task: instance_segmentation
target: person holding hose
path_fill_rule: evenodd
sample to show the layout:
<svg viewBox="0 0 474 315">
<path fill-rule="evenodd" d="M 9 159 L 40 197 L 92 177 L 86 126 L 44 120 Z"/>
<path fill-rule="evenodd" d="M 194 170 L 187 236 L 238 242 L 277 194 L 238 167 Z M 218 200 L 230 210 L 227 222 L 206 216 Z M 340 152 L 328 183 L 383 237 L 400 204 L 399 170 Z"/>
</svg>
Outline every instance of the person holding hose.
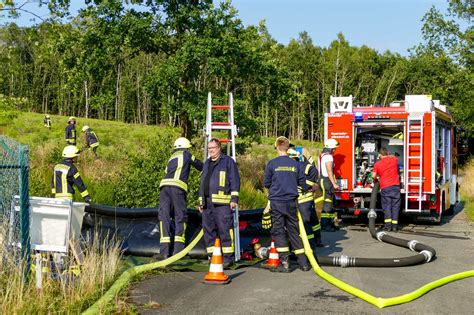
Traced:
<svg viewBox="0 0 474 315">
<path fill-rule="evenodd" d="M 187 221 L 187 205 L 186 201 L 188 188 L 188 182 L 191 166 L 201 172 L 203 168 L 203 163 L 187 150 L 192 146 L 190 142 L 187 138 L 181 137 L 174 141 L 174 149 L 166 167 L 164 178 L 160 181 L 160 205 L 158 215 L 160 223 L 160 254 L 155 258 L 165 259 L 183 250 L 185 246 L 185 233 Z M 174 238 L 171 236 L 173 230 L 174 232 Z"/>
<path fill-rule="evenodd" d="M 277 251 L 278 251 L 281 264 L 276 268 L 271 269 L 272 271 L 290 273 L 290 261 L 289 263 L 290 249 L 288 243 L 289 238 L 293 250 L 296 255 L 300 269 L 307 272 L 311 267 L 305 255 L 302 241 L 299 235 L 297 212 L 298 202 L 298 186 L 300 186 L 303 194 L 309 190 L 305 180 L 304 171 L 301 166 L 300 163 L 288 157 L 289 141 L 286 137 L 278 137 L 275 142 L 275 147 L 279 156 L 268 162 L 265 170 L 264 181 L 264 186 L 269 189 L 269 194 L 271 222 L 271 234 L 274 240 Z"/>
<path fill-rule="evenodd" d="M 340 188 L 336 181 L 334 173 L 334 160 L 333 155 L 339 144 L 337 140 L 331 138 L 325 141 L 325 146 L 319 158 L 320 184 L 323 194 L 323 207 L 321 217 L 321 230 L 328 232 L 333 232 L 338 229 L 334 223 L 336 216 L 333 205 L 333 199 L 335 191 L 340 189 Z"/>
</svg>

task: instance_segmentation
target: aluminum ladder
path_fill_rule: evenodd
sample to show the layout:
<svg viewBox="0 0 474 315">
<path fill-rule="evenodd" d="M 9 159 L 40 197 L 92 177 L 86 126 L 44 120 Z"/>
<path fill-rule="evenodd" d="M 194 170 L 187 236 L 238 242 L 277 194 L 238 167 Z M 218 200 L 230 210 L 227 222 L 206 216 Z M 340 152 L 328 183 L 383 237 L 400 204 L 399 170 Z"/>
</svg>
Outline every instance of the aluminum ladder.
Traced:
<svg viewBox="0 0 474 315">
<path fill-rule="evenodd" d="M 423 122 L 424 112 L 416 112 L 408 114 L 407 127 L 407 138 L 406 136 L 407 149 L 405 163 L 407 171 L 405 173 L 405 211 L 413 213 L 422 211 L 422 195 L 424 178 L 423 177 L 423 132 L 424 120 Z M 414 199 L 418 201 L 418 208 L 409 208 L 409 201 Z"/>
<path fill-rule="evenodd" d="M 220 131 L 227 131 L 227 138 L 219 138 L 219 141 L 226 144 L 227 150 L 227 155 L 231 157 L 236 161 L 235 139 L 237 135 L 238 131 L 234 121 L 234 116 L 233 97 L 232 93 L 229 93 L 229 98 L 228 105 L 213 105 L 211 92 L 209 92 L 207 101 L 206 124 L 204 131 L 205 135 L 205 144 L 204 155 L 207 160 L 208 156 L 207 147 L 209 140 L 213 139 L 212 132 L 213 130 Z M 239 211 L 238 207 L 233 211 L 234 223 L 233 229 L 234 231 L 234 241 L 235 261 L 240 261 L 240 244 L 239 221 Z M 212 115 L 213 111 L 220 111 L 218 110 L 227 111 L 227 121 L 223 122 L 219 122 L 213 121 Z"/>
</svg>

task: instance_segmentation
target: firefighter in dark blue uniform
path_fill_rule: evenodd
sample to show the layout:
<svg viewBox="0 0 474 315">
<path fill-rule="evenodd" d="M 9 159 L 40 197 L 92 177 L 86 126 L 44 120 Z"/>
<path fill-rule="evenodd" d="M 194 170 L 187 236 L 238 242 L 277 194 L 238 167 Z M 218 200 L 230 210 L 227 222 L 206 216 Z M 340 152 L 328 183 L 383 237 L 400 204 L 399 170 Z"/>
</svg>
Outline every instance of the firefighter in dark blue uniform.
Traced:
<svg viewBox="0 0 474 315">
<path fill-rule="evenodd" d="M 54 167 L 54 172 L 52 178 L 52 193 L 55 198 L 59 198 L 72 200 L 75 192 L 73 186 L 75 185 L 86 202 L 92 202 L 89 194 L 74 163 L 77 161 L 77 156 L 79 156 L 79 150 L 76 146 L 70 145 L 64 148 L 62 154 L 65 159 Z"/>
<path fill-rule="evenodd" d="M 234 259 L 233 211 L 238 206 L 238 202 L 240 187 L 240 179 L 236 163 L 232 158 L 221 153 L 221 145 L 218 139 L 213 138 L 209 142 L 207 146 L 209 157 L 205 162 L 201 176 L 199 198 L 199 210 L 202 214 L 202 222 L 204 233 L 204 238 L 208 255 L 212 255 L 215 239 L 219 237 L 222 245 L 223 261 L 224 268 L 228 268 L 233 263 Z"/>
<path fill-rule="evenodd" d="M 174 150 L 168 162 L 165 172 L 166 173 L 160 184 L 160 205 L 159 209 L 160 231 L 160 253 L 159 258 L 164 259 L 178 253 L 184 248 L 185 242 L 185 235 L 187 220 L 187 207 L 186 200 L 188 188 L 188 180 L 191 166 L 200 171 L 203 169 L 203 163 L 192 155 L 188 150 L 191 146 L 190 140 L 180 136 L 174 143 Z"/>
<path fill-rule="evenodd" d="M 51 119 L 49 114 L 46 114 L 44 118 L 44 127 L 49 128 L 47 129 L 51 129 L 51 125 L 52 125 Z"/>
<path fill-rule="evenodd" d="M 94 154 L 95 158 L 97 158 L 97 149 L 99 145 L 99 141 L 97 136 L 95 132 L 88 126 L 83 126 L 82 131 L 84 133 L 85 133 L 84 137 L 85 143 L 82 149 L 83 150 L 88 149 L 86 148 L 91 148 Z"/>
<path fill-rule="evenodd" d="M 68 124 L 65 130 L 65 134 L 66 144 L 71 145 L 76 145 L 76 128 L 75 130 L 76 118 L 72 116 L 68 118 Z"/>
<path fill-rule="evenodd" d="M 308 240 L 313 250 L 317 247 L 323 247 L 321 239 L 321 226 L 318 219 L 315 208 L 313 191 L 315 191 L 318 187 L 317 180 L 318 182 L 318 172 L 316 168 L 313 164 L 310 164 L 308 160 L 300 161 L 300 152 L 290 148 L 288 151 L 288 156 L 293 159 L 299 162 L 304 171 L 306 183 L 310 190 L 305 193 L 301 192 L 301 187 L 298 187 L 299 191 L 298 202 L 298 208 L 301 214 Z"/>
<path fill-rule="evenodd" d="M 300 269 L 306 271 L 311 269 L 311 268 L 305 255 L 303 245 L 299 235 L 297 212 L 298 186 L 302 187 L 302 192 L 306 193 L 308 189 L 305 181 L 304 172 L 299 163 L 288 157 L 287 152 L 289 148 L 289 140 L 285 137 L 277 137 L 275 145 L 279 156 L 269 161 L 265 169 L 264 186 L 269 189 L 269 196 L 272 226 L 271 230 L 271 234 L 275 242 L 275 245 L 278 252 L 281 264 L 274 270 L 281 272 L 289 272 L 289 261 L 290 249 L 288 245 L 288 238 L 289 238 L 292 248 L 297 257 L 298 262 Z"/>
</svg>

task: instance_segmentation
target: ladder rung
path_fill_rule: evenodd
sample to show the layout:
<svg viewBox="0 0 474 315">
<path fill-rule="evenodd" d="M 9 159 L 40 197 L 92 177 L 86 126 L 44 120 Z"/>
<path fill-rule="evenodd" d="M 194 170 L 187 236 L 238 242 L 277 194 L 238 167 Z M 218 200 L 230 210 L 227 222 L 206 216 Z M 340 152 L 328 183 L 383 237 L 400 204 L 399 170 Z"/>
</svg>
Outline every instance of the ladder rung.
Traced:
<svg viewBox="0 0 474 315">
<path fill-rule="evenodd" d="M 409 156 L 408 159 L 421 159 L 421 156 Z"/>
<path fill-rule="evenodd" d="M 410 172 L 408 173 L 413 172 L 421 172 L 421 170 L 416 170 L 410 169 L 406 172 Z"/>
<path fill-rule="evenodd" d="M 222 143 L 229 143 L 233 141 L 230 139 L 220 139 L 218 140 Z"/>
<path fill-rule="evenodd" d="M 410 143 L 407 145 L 412 146 L 421 146 L 421 143 Z"/>
<path fill-rule="evenodd" d="M 230 122 L 212 122 L 212 126 L 230 126 Z"/>
<path fill-rule="evenodd" d="M 211 107 L 212 109 L 223 110 L 227 110 L 231 107 L 228 105 L 212 105 Z"/>
</svg>

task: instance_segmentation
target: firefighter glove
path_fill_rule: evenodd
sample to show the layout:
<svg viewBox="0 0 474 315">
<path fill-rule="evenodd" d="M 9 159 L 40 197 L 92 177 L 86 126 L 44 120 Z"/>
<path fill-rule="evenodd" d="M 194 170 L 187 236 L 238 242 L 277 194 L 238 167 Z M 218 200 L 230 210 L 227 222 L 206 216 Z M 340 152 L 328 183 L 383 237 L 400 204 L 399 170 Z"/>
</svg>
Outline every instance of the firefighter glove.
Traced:
<svg viewBox="0 0 474 315">
<path fill-rule="evenodd" d="M 272 226 L 271 216 L 269 212 L 265 213 L 265 211 L 262 217 L 262 228 L 266 230 L 269 230 Z"/>
</svg>

